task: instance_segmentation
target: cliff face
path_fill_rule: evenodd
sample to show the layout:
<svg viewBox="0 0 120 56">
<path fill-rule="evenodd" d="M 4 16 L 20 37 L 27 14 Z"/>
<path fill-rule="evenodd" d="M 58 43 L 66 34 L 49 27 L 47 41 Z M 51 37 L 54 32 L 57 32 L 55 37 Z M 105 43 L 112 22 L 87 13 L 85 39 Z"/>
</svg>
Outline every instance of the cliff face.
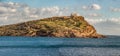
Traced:
<svg viewBox="0 0 120 56">
<path fill-rule="evenodd" d="M 97 34 L 97 33 L 94 27 L 84 20 L 84 17 L 80 16 L 73 15 L 69 16 L 59 17 L 54 17 L 42 19 L 38 20 L 30 21 L 22 23 L 10 25 L 2 26 L 0 28 L 0 36 L 41 36 L 45 37 L 43 36 L 47 37 L 45 36 L 56 37 L 76 37 L 83 38 L 81 37 L 86 38 L 99 38 L 103 37 L 103 35 Z"/>
</svg>

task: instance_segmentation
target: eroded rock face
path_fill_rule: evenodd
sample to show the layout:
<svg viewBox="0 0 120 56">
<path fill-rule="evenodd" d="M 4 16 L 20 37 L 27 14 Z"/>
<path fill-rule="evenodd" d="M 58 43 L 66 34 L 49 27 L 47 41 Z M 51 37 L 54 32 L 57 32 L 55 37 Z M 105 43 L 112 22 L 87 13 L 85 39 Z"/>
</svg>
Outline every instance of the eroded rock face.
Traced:
<svg viewBox="0 0 120 56">
<path fill-rule="evenodd" d="M 70 15 L 72 16 L 55 17 L 47 18 L 38 20 L 30 21 L 23 23 L 16 24 L 3 26 L 0 27 L 0 36 L 40 36 L 47 37 L 45 36 L 56 37 L 71 37 L 86 38 L 101 38 L 105 36 L 98 34 L 93 26 L 88 23 L 88 22 L 84 20 L 84 17 L 75 15 Z"/>
</svg>

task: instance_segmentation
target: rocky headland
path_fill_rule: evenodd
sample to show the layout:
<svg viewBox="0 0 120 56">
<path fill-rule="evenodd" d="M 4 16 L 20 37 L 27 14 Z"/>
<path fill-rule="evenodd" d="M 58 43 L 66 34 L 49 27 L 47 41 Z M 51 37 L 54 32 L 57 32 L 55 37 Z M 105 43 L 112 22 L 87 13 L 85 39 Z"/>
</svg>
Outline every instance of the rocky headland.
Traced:
<svg viewBox="0 0 120 56">
<path fill-rule="evenodd" d="M 84 17 L 75 15 L 70 15 L 72 16 L 55 17 L 45 18 L 43 19 L 30 21 L 16 24 L 1 26 L 0 27 L 0 36 L 35 36 L 50 37 L 66 37 L 70 38 L 68 37 L 81 38 L 103 38 L 104 36 L 100 34 L 98 34 L 94 27 L 91 25 L 85 20 L 84 21 Z"/>
</svg>

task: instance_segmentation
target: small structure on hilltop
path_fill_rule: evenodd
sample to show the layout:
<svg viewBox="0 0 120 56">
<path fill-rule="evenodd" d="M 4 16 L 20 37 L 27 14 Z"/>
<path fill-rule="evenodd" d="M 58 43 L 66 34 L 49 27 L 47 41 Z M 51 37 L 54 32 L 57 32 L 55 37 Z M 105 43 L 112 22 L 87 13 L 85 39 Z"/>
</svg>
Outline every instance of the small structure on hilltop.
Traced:
<svg viewBox="0 0 120 56">
<path fill-rule="evenodd" d="M 71 18 L 76 17 L 80 15 L 77 13 L 71 13 L 71 17 L 73 17 Z"/>
</svg>

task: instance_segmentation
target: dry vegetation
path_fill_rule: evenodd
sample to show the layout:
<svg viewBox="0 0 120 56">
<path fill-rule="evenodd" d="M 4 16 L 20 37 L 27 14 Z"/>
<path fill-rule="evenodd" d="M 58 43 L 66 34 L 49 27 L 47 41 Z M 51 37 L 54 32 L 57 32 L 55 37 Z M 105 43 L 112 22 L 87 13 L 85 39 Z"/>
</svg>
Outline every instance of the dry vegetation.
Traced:
<svg viewBox="0 0 120 56">
<path fill-rule="evenodd" d="M 80 16 L 76 16 L 70 15 L 72 16 L 55 17 L 47 18 L 38 20 L 30 21 L 22 23 L 10 25 L 2 26 L 0 28 L 0 36 L 44 36 L 59 37 L 102 37 L 102 35 L 97 34 L 95 29 L 94 28 L 94 27 L 87 23 L 84 19 L 84 17 Z"/>
</svg>

